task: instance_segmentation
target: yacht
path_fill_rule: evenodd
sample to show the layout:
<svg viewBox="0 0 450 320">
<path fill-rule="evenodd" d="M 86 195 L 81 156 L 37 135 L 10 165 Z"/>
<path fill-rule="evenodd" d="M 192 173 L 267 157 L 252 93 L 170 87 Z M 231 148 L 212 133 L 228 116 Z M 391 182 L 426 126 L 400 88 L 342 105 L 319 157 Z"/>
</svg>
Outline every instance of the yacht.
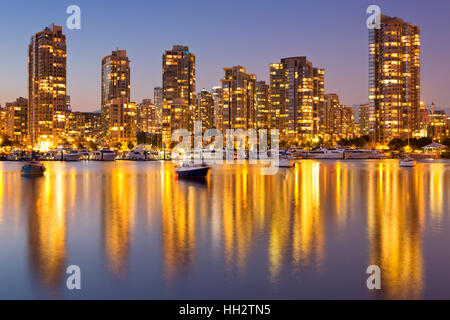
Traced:
<svg viewBox="0 0 450 320">
<path fill-rule="evenodd" d="M 316 158 L 317 159 L 344 159 L 344 150 L 338 149 L 322 149 L 323 151 L 323 153 L 319 153 Z"/>
<path fill-rule="evenodd" d="M 139 161 L 144 161 L 146 160 L 146 156 L 145 151 L 137 149 L 135 149 L 131 151 L 126 155 L 126 160 Z"/>
<path fill-rule="evenodd" d="M 62 161 L 79 161 L 82 155 L 79 151 L 71 149 L 66 149 L 64 150 L 63 150 L 61 155 L 62 157 Z"/>
<path fill-rule="evenodd" d="M 307 151 L 306 158 L 311 159 L 324 159 L 322 158 L 325 154 L 326 149 L 320 148 L 316 149 L 314 149 L 308 152 Z"/>
<path fill-rule="evenodd" d="M 116 156 L 115 152 L 109 149 L 101 149 L 103 150 L 98 150 L 93 152 L 91 155 L 91 160 L 98 161 L 115 161 Z"/>
<path fill-rule="evenodd" d="M 361 150 L 355 149 L 357 150 L 351 149 L 345 149 L 344 154 L 344 159 L 370 159 L 370 157 L 372 153 L 370 150 Z"/>
<path fill-rule="evenodd" d="M 413 159 L 406 157 L 407 158 L 402 158 L 399 163 L 399 166 L 402 167 L 415 167 L 416 165 L 416 161 Z"/>
</svg>

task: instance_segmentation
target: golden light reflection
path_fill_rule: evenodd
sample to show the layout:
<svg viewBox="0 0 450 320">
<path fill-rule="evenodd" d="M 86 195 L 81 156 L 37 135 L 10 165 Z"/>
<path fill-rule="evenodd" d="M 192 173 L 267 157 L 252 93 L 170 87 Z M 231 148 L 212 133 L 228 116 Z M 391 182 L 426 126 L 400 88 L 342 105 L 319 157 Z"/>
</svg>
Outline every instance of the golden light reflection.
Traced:
<svg viewBox="0 0 450 320">
<path fill-rule="evenodd" d="M 65 273 L 66 249 L 66 220 L 67 194 L 65 191 L 65 181 L 63 172 L 56 172 L 52 174 L 46 174 L 44 178 L 33 178 L 26 181 L 30 196 L 30 204 L 28 216 L 28 228 L 29 232 L 28 243 L 30 259 L 30 268 L 37 273 L 37 277 L 43 282 L 45 286 L 51 289 L 56 289 L 63 279 Z"/>
<path fill-rule="evenodd" d="M 369 181 L 367 193 L 369 252 L 369 264 L 380 266 L 382 274 L 382 296 L 389 299 L 420 299 L 424 287 L 423 278 L 422 233 L 424 219 L 420 201 L 422 185 L 416 175 L 391 163 L 378 166 L 377 172 L 369 171 L 367 179 Z M 424 171 L 415 174 L 423 175 Z"/>
<path fill-rule="evenodd" d="M 121 278 L 126 276 L 128 266 L 129 252 L 129 248 L 131 240 L 136 209 L 137 188 L 139 187 L 136 182 L 136 175 L 128 172 L 124 166 L 117 165 L 110 169 L 107 175 L 104 175 L 102 180 L 103 184 L 102 193 L 102 224 L 104 248 L 107 264 L 110 271 L 117 276 Z"/>
</svg>

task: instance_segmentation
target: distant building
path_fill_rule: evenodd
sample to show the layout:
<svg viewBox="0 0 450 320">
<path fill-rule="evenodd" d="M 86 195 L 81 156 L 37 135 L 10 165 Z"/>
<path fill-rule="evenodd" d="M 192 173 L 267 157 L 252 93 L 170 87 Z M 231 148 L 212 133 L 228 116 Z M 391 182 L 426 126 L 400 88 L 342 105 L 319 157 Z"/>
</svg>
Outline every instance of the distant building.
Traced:
<svg viewBox="0 0 450 320">
<path fill-rule="evenodd" d="M 364 104 L 359 106 L 359 121 L 358 119 L 359 133 L 361 135 L 369 135 L 370 133 L 370 105 L 368 104 Z"/>
<path fill-rule="evenodd" d="M 223 99 L 223 105 L 221 117 L 222 119 L 222 130 L 224 133 L 228 129 L 241 129 L 246 130 L 252 128 L 256 128 L 255 87 L 256 81 L 256 74 L 249 74 L 243 66 L 236 66 L 231 68 L 224 68 L 225 76 L 221 81 L 222 85 Z"/>
<path fill-rule="evenodd" d="M 222 116 L 223 112 L 223 91 L 222 87 L 218 86 L 217 87 L 213 87 L 211 90 L 211 94 L 212 94 L 214 102 L 214 121 L 215 127 L 217 130 L 222 131 L 223 120 Z"/>
<path fill-rule="evenodd" d="M 202 131 L 214 128 L 215 126 L 215 116 L 214 99 L 211 93 L 204 89 L 198 94 L 197 101 L 197 106 L 195 110 L 195 121 L 202 121 Z"/>
<path fill-rule="evenodd" d="M 129 102 L 127 97 L 120 97 L 120 98 L 109 100 L 105 107 L 108 109 L 109 117 L 108 122 L 107 135 L 106 137 L 109 142 L 114 143 L 120 142 L 122 144 L 131 142 L 136 143 L 137 125 L 137 104 Z"/>
<path fill-rule="evenodd" d="M 61 26 L 51 25 L 32 37 L 28 50 L 28 86 L 29 90 L 28 95 L 29 104 L 28 111 L 28 125 L 30 141 L 31 145 L 43 147 L 53 147 L 64 139 L 66 127 L 66 116 L 67 112 L 66 105 L 66 39 Z"/>
<path fill-rule="evenodd" d="M 339 97 L 337 94 L 332 93 L 325 95 L 324 120 L 325 136 L 327 140 L 330 139 L 334 141 L 337 141 L 341 139 L 353 138 L 355 134 L 355 125 L 354 112 L 353 108 L 340 104 Z"/>
<path fill-rule="evenodd" d="M 17 142 L 23 143 L 27 141 L 28 129 L 28 100 L 24 98 L 20 97 L 15 102 L 7 103 L 5 110 L 6 113 L 5 118 L 5 132 L 8 137 L 13 140 Z"/>
<path fill-rule="evenodd" d="M 264 81 L 256 81 L 255 92 L 256 114 L 256 129 L 264 129 L 268 130 L 271 129 L 271 119 L 272 117 L 270 111 L 270 99 L 269 92 L 270 86 Z"/>
<path fill-rule="evenodd" d="M 310 140 L 318 136 L 319 132 L 319 109 L 323 109 L 324 99 L 324 69 L 314 67 L 310 61 L 305 57 L 281 58 L 281 62 L 270 66 L 270 96 L 272 107 L 271 107 L 275 120 L 275 127 L 280 130 L 282 138 L 293 141 L 303 141 Z"/>
<path fill-rule="evenodd" d="M 157 120 L 157 116 L 155 104 L 152 103 L 151 99 L 145 99 L 138 105 L 137 114 L 137 131 L 139 132 L 154 133 L 158 133 L 159 129 L 159 123 Z"/>
<path fill-rule="evenodd" d="M 375 141 L 385 143 L 394 138 L 405 138 L 414 136 L 418 133 L 419 125 L 420 90 L 420 28 L 395 17 L 390 17 L 383 15 L 381 19 L 381 29 L 375 29 L 369 30 L 369 82 L 370 92 L 369 96 L 372 122 L 370 132 Z"/>
<path fill-rule="evenodd" d="M 161 87 L 155 87 L 154 90 L 154 102 L 156 110 L 156 121 L 158 122 L 158 126 L 160 129 L 162 122 L 163 102 L 163 91 Z"/>
<path fill-rule="evenodd" d="M 85 141 L 94 141 L 99 140 L 102 134 L 101 117 L 101 113 L 97 112 L 71 112 L 69 116 L 69 124 L 68 135 L 71 139 L 72 143 L 78 140 Z"/>
<path fill-rule="evenodd" d="M 340 106 L 340 101 L 338 95 L 334 93 L 325 94 L 325 100 L 324 107 L 320 116 L 321 118 L 320 120 L 322 133 L 324 133 L 325 140 L 331 139 L 336 132 L 336 127 L 337 125 L 335 117 L 339 114 L 334 110 L 338 110 Z"/>
<path fill-rule="evenodd" d="M 450 136 L 450 130 L 448 121 L 448 117 L 446 115 L 445 111 L 435 110 L 431 116 L 431 119 L 428 132 L 428 136 L 436 140 L 440 140 Z"/>
<path fill-rule="evenodd" d="M 170 50 L 166 50 L 163 56 L 162 71 L 163 108 L 162 115 L 162 130 L 163 140 L 166 145 L 171 144 L 171 134 L 177 129 L 185 129 L 192 130 L 193 120 L 193 112 L 195 108 L 195 97 L 196 93 L 195 88 L 196 83 L 195 72 L 196 68 L 195 55 L 189 51 L 189 47 L 185 46 L 176 45 Z"/>
</svg>

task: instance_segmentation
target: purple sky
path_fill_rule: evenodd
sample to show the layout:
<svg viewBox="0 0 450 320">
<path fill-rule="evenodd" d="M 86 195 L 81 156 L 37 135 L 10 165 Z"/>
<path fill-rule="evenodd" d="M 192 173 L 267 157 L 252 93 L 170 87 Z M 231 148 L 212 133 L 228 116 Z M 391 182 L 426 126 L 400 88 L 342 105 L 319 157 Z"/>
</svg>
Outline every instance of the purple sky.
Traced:
<svg viewBox="0 0 450 320">
<path fill-rule="evenodd" d="M 450 0 L 414 0 L 378 1 L 350 0 L 340 1 L 330 0 L 312 1 L 274 0 L 183 1 L 173 0 L 169 3 L 165 1 L 132 0 L 124 1 L 85 0 L 79 1 L 54 0 L 24 1 L 18 0 L 0 3 L 0 41 L 3 45 L 0 51 L 0 66 L 2 73 L 0 80 L 0 104 L 11 101 L 20 96 L 27 97 L 27 48 L 31 36 L 53 22 L 64 26 L 68 47 L 68 94 L 72 95 L 72 110 L 92 111 L 100 109 L 100 92 L 101 58 L 117 48 L 126 49 L 132 62 L 132 100 L 138 102 L 147 97 L 153 98 L 153 87 L 161 85 L 161 61 L 164 50 L 169 49 L 175 44 L 187 45 L 197 58 L 197 91 L 219 85 L 223 74 L 222 68 L 240 64 L 245 66 L 249 72 L 256 73 L 259 80 L 267 80 L 269 65 L 284 57 L 305 55 L 316 66 L 325 68 L 325 92 L 337 92 L 344 104 L 351 105 L 366 102 L 368 98 L 368 32 L 366 26 L 366 8 L 371 4 L 379 4 L 384 14 L 400 17 L 422 28 L 422 100 L 429 105 L 434 100 L 438 109 L 445 109 L 450 112 Z M 66 8 L 72 4 L 78 4 L 82 11 L 82 30 L 68 30 L 66 26 Z"/>
</svg>

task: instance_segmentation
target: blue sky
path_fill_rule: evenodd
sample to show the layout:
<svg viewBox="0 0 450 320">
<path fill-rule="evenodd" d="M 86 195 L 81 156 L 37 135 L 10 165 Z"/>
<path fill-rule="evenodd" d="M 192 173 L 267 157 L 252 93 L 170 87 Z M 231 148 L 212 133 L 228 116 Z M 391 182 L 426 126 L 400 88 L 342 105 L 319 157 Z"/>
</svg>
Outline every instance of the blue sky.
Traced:
<svg viewBox="0 0 450 320">
<path fill-rule="evenodd" d="M 0 42 L 2 46 L 0 64 L 0 104 L 14 100 L 20 96 L 27 96 L 27 48 L 31 36 L 53 22 L 64 26 L 68 47 L 68 92 L 72 97 L 73 110 L 90 111 L 100 109 L 100 92 L 101 58 L 117 48 L 126 49 L 132 62 L 132 82 L 131 93 L 133 101 L 138 102 L 147 97 L 153 98 L 153 87 L 161 85 L 161 55 L 175 44 L 187 45 L 197 58 L 197 90 L 219 85 L 223 74 L 222 68 L 240 64 L 245 66 L 249 72 L 256 73 L 259 80 L 268 80 L 269 63 L 277 62 L 284 57 L 305 55 L 316 66 L 325 68 L 325 92 L 337 92 L 344 104 L 351 105 L 368 101 L 368 34 L 366 26 L 366 8 L 371 4 L 379 4 L 384 14 L 398 16 L 422 27 L 422 100 L 429 104 L 434 100 L 437 108 L 450 110 L 450 0 L 408 1 L 323 0 L 319 1 L 279 0 L 275 1 L 257 0 L 224 1 L 210 0 L 173 1 L 135 0 L 122 1 L 90 0 L 33 0 L 25 1 L 17 0 L 0 2 Z M 66 26 L 66 8 L 72 4 L 80 5 L 82 12 L 82 30 L 68 30 Z"/>
</svg>

